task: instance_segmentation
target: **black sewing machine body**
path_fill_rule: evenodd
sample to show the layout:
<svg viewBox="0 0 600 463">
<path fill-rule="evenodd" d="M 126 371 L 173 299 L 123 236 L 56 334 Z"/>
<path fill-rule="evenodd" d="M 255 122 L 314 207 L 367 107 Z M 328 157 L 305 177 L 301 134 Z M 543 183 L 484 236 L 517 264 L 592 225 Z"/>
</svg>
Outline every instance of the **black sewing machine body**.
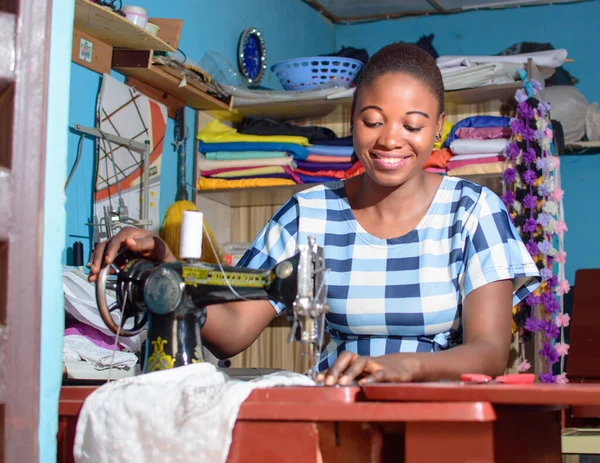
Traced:
<svg viewBox="0 0 600 463">
<path fill-rule="evenodd" d="M 324 259 L 322 249 L 313 244 L 299 247 L 299 253 L 267 270 L 258 270 L 195 262 L 182 262 L 160 263 L 142 259 L 132 259 L 121 267 L 113 266 L 115 276 L 104 270 L 100 273 L 97 285 L 97 300 L 101 316 L 111 330 L 125 336 L 135 335 L 147 326 L 148 332 L 144 362 L 144 372 L 163 370 L 203 361 L 201 329 L 206 319 L 206 307 L 210 305 L 243 300 L 269 300 L 283 303 L 292 322 L 290 338 L 310 345 L 315 355 L 319 355 L 322 347 L 325 313 L 327 313 Z M 106 291 L 115 290 L 115 302 L 107 306 Z"/>
</svg>

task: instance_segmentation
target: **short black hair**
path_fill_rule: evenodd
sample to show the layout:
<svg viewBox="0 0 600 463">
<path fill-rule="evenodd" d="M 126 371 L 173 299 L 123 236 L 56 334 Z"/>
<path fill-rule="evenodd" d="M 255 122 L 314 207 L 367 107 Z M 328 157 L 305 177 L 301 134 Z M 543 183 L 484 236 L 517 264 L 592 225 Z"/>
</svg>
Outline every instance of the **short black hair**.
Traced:
<svg viewBox="0 0 600 463">
<path fill-rule="evenodd" d="M 356 85 L 353 105 L 354 109 L 357 96 L 361 88 L 370 85 L 375 79 L 389 73 L 403 73 L 417 79 L 430 88 L 433 94 L 437 99 L 439 110 L 438 115 L 444 111 L 444 87 L 441 73 L 434 58 L 422 48 L 412 44 L 401 42 L 396 42 L 383 47 L 371 57 L 362 70 Z"/>
</svg>

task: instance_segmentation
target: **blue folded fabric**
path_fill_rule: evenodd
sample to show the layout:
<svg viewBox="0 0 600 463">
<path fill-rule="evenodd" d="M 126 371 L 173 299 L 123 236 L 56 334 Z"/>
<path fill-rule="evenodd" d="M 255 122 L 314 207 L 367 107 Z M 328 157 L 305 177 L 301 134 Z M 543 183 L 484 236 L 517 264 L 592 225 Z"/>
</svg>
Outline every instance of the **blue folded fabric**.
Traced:
<svg viewBox="0 0 600 463">
<path fill-rule="evenodd" d="M 337 146 L 317 145 L 313 145 L 308 147 L 310 154 L 318 155 L 335 156 L 342 156 L 347 157 L 352 156 L 354 151 L 352 146 Z"/>
<path fill-rule="evenodd" d="M 335 181 L 339 181 L 340 179 L 332 177 L 311 176 L 302 174 L 301 173 L 297 173 L 298 177 L 301 179 L 304 184 L 315 183 L 325 183 Z"/>
<path fill-rule="evenodd" d="M 296 144 L 288 143 L 254 142 L 235 142 L 213 143 L 205 143 L 200 141 L 198 150 L 202 153 L 225 151 L 284 151 L 288 153 L 296 159 L 305 160 L 309 154 L 309 150 L 305 147 Z"/>
<path fill-rule="evenodd" d="M 353 166 L 353 163 L 321 163 L 306 161 L 296 161 L 296 167 L 303 170 L 315 172 L 325 170 L 338 170 L 345 171 L 349 169 Z"/>
<path fill-rule="evenodd" d="M 448 137 L 444 142 L 443 147 L 448 148 L 452 141 L 456 140 L 456 131 L 460 128 L 464 128 L 471 127 L 475 128 L 494 127 L 508 127 L 510 123 L 510 118 L 497 116 L 473 116 L 461 120 L 453 126 Z"/>
</svg>

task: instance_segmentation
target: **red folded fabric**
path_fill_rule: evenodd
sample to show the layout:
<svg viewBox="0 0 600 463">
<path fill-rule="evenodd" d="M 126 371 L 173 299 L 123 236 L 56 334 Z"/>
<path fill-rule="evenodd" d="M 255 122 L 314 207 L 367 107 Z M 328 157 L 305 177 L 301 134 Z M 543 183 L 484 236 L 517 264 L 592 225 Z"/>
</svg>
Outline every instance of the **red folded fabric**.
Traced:
<svg viewBox="0 0 600 463">
<path fill-rule="evenodd" d="M 504 156 L 495 156 L 497 157 L 484 158 L 455 161 L 450 160 L 447 164 L 446 169 L 450 170 L 454 169 L 468 165 L 477 164 L 481 164 L 492 163 L 505 160 Z"/>
</svg>

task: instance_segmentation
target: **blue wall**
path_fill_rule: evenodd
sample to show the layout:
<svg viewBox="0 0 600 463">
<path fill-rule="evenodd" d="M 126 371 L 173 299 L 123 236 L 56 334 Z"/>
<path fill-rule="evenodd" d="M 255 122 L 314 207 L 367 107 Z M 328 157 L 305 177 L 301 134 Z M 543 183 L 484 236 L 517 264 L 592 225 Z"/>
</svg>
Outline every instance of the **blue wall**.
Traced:
<svg viewBox="0 0 600 463">
<path fill-rule="evenodd" d="M 146 7 L 150 17 L 183 18 L 184 24 L 179 46 L 191 60 L 199 62 L 206 50 L 216 50 L 236 66 L 238 40 L 243 30 L 250 26 L 259 28 L 263 33 L 266 42 L 268 66 L 285 59 L 329 52 L 334 48 L 334 26 L 306 4 L 297 0 L 222 0 L 218 2 L 199 2 L 195 0 L 180 0 L 173 2 L 165 2 L 161 0 L 140 0 L 135 4 Z M 84 256 L 89 256 L 91 234 L 89 228 L 83 225 L 91 219 L 94 166 L 94 143 L 85 139 L 82 159 L 67 191 L 67 247 L 71 247 L 74 241 L 80 240 L 84 242 Z M 94 127 L 96 102 L 101 77 L 96 73 L 73 63 L 71 77 L 69 125 L 76 123 Z M 175 200 L 177 172 L 176 167 L 176 155 L 172 148 L 174 121 L 169 120 L 164 148 L 161 178 L 161 196 L 159 211 L 161 218 L 166 208 Z M 188 183 L 193 181 L 193 144 L 194 112 L 188 108 L 186 116 L 190 137 L 187 144 L 188 163 L 187 167 Z M 68 165 L 70 169 L 76 158 L 79 135 L 69 132 Z M 270 71 L 263 81 L 262 85 L 273 88 L 281 88 L 276 77 Z M 116 77 L 122 80 L 119 75 L 112 73 Z"/>
<path fill-rule="evenodd" d="M 58 399 L 62 377 L 62 336 L 64 328 L 64 304 L 62 290 L 61 244 L 65 239 L 65 199 L 63 189 L 65 178 L 67 143 L 67 134 L 65 128 L 68 118 L 69 79 L 74 8 L 74 2 L 54 1 L 52 7 L 47 129 L 44 213 L 42 301 L 41 331 L 40 372 L 39 462 L 56 461 L 56 444 L 58 405 Z"/>
<path fill-rule="evenodd" d="M 366 24 L 336 27 L 336 47 L 351 46 L 367 49 L 370 55 L 386 44 L 396 41 L 416 42 L 422 35 L 435 34 L 433 44 L 440 55 L 456 55 L 460 54 L 481 55 L 495 54 L 515 43 L 526 41 L 537 42 L 549 42 L 556 48 L 566 48 L 575 62 L 565 64 L 566 69 L 581 81 L 576 87 L 585 95 L 589 102 L 600 101 L 600 87 L 597 77 L 600 73 L 600 65 L 597 48 L 591 34 L 598 29 L 600 13 L 600 1 L 586 3 L 557 5 L 488 11 L 481 11 L 445 16 L 434 16 L 375 22 Z M 569 230 L 565 235 L 565 246 L 568 254 L 566 267 L 567 277 L 573 284 L 575 270 L 582 268 L 596 268 L 600 259 L 600 247 L 591 245 L 590 231 L 600 229 L 600 217 L 583 204 L 600 195 L 600 185 L 597 181 L 600 164 L 600 156 L 562 157 L 562 177 L 565 194 L 564 203 L 566 220 Z"/>
</svg>

